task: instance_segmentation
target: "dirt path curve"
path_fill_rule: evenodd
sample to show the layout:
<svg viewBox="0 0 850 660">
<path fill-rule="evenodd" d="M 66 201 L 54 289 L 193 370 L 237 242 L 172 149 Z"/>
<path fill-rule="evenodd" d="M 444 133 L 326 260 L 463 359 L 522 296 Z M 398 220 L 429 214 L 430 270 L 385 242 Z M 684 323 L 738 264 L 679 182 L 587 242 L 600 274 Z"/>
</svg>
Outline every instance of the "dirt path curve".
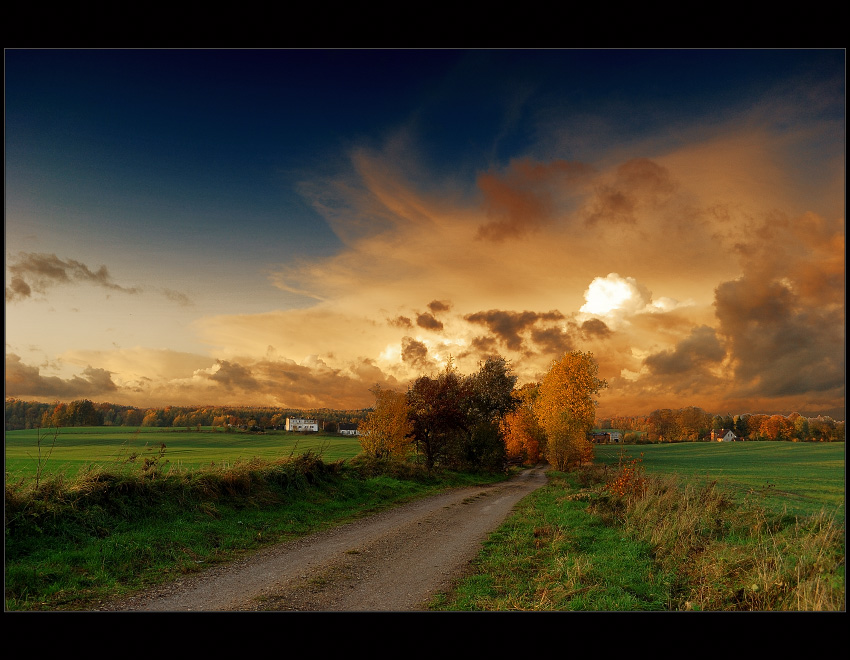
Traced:
<svg viewBox="0 0 850 660">
<path fill-rule="evenodd" d="M 525 471 L 503 484 L 459 489 L 403 505 L 342 526 L 266 549 L 246 558 L 118 603 L 104 606 L 101 610 L 132 611 L 422 611 L 432 595 L 450 587 L 453 580 L 461 576 L 489 534 L 499 526 L 521 499 L 547 482 L 543 466 Z"/>
</svg>

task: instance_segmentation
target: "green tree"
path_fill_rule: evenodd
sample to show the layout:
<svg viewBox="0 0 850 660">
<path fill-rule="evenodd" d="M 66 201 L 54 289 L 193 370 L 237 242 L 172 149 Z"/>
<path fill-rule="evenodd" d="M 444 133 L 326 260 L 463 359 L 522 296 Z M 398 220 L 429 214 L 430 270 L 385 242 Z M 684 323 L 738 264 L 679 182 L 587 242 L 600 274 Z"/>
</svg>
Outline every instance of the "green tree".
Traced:
<svg viewBox="0 0 850 660">
<path fill-rule="evenodd" d="M 464 453 L 456 458 L 466 467 L 494 470 L 505 468 L 506 460 L 506 446 L 500 425 L 505 416 L 515 409 L 519 402 L 513 395 L 514 389 L 517 379 L 507 360 L 500 356 L 492 356 L 481 363 L 478 371 L 467 377 L 462 394 L 464 398 L 460 403 L 466 417 L 463 427 L 465 438 L 462 449 Z"/>
</svg>

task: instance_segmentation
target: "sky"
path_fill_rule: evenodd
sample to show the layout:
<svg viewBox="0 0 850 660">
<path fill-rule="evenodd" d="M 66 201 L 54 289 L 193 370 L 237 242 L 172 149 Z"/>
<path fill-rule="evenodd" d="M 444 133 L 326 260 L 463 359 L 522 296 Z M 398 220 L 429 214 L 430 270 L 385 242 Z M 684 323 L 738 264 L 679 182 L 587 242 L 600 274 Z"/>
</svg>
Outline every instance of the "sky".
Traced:
<svg viewBox="0 0 850 660">
<path fill-rule="evenodd" d="M 841 50 L 21 50 L 5 50 L 5 396 L 47 402 L 88 399 L 142 407 L 228 405 L 353 409 L 372 405 L 374 385 L 403 391 L 416 376 L 437 374 L 450 360 L 461 373 L 472 373 L 491 354 L 508 359 L 520 384 L 538 381 L 566 351 L 591 351 L 608 386 L 599 395 L 599 416 L 645 415 L 659 408 L 698 406 L 711 413 L 825 414 L 845 419 L 845 52 Z"/>
</svg>

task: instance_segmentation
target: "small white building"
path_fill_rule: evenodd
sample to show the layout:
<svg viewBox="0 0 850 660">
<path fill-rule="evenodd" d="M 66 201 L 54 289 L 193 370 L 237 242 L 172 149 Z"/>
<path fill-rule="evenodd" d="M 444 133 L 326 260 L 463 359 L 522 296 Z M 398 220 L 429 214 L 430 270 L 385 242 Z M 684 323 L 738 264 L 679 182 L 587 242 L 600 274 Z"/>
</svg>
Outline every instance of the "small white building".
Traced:
<svg viewBox="0 0 850 660">
<path fill-rule="evenodd" d="M 288 431 L 309 431 L 318 432 L 319 428 L 317 420 L 304 419 L 300 418 L 287 418 L 285 428 Z"/>
<path fill-rule="evenodd" d="M 354 436 L 359 436 L 360 434 L 357 423 L 339 423 L 339 432 L 341 435 Z"/>
<path fill-rule="evenodd" d="M 731 442 L 739 440 L 734 432 L 730 430 L 726 429 L 721 429 L 719 430 L 712 430 L 711 435 L 711 440 L 719 442 Z"/>
</svg>

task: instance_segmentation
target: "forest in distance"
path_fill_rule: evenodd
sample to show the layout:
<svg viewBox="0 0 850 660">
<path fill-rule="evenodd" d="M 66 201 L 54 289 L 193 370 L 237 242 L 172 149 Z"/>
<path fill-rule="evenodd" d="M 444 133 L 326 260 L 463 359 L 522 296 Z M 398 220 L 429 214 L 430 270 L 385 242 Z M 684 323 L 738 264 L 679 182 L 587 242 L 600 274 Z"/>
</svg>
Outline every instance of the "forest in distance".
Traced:
<svg viewBox="0 0 850 660">
<path fill-rule="evenodd" d="M 308 410 L 270 407 L 226 406 L 171 406 L 145 409 L 106 402 L 95 402 L 85 399 L 68 402 L 39 402 L 8 398 L 5 402 L 5 431 L 37 428 L 95 426 L 167 427 L 180 428 L 215 427 L 253 427 L 266 428 L 283 427 L 287 416 L 316 419 L 321 429 L 332 432 L 337 430 L 339 424 L 361 423 L 372 409 L 338 410 L 324 408 Z M 625 443 L 699 441 L 707 438 L 712 430 L 731 429 L 740 439 L 830 442 L 845 441 L 845 421 L 822 415 L 810 417 L 795 413 L 787 415 L 749 413 L 721 415 L 707 412 L 697 407 L 685 407 L 678 409 L 658 409 L 647 415 L 610 417 L 596 420 L 596 428 L 621 430 Z"/>
</svg>

